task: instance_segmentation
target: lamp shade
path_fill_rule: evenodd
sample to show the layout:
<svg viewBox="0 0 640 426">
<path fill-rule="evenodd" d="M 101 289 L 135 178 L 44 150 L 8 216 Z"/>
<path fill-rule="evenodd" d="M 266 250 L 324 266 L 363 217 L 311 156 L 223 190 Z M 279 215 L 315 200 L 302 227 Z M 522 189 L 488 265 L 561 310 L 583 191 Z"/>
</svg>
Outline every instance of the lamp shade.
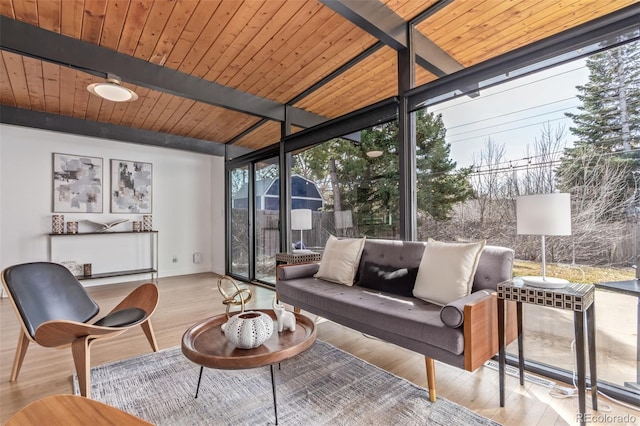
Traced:
<svg viewBox="0 0 640 426">
<path fill-rule="evenodd" d="M 571 206 L 569 193 L 553 193 L 551 194 L 544 194 L 523 196 L 516 198 L 517 234 L 524 235 L 571 235 Z"/>
<path fill-rule="evenodd" d="M 291 211 L 291 230 L 308 230 L 312 229 L 312 211 L 309 209 L 295 209 Z"/>
</svg>

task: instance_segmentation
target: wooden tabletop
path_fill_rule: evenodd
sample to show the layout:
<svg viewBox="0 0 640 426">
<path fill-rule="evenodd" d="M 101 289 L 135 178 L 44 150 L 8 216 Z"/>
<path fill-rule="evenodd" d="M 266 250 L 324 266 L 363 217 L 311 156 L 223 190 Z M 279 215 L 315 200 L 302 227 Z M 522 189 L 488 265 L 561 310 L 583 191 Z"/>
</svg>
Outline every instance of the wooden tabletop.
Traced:
<svg viewBox="0 0 640 426">
<path fill-rule="evenodd" d="M 243 369 L 252 368 L 274 364 L 296 356 L 307 349 L 316 341 L 316 330 L 313 321 L 303 315 L 296 313 L 296 332 L 285 330 L 279 334 L 275 325 L 272 336 L 259 347 L 251 349 L 238 349 L 228 341 L 221 329 L 221 325 L 228 320 L 225 313 L 204 320 L 192 326 L 184 333 L 182 341 L 182 352 L 190 360 L 204 367 L 223 369 Z M 275 320 L 276 316 L 273 310 L 252 310 L 266 313 Z"/>
<path fill-rule="evenodd" d="M 103 403 L 79 396 L 65 394 L 45 397 L 30 404 L 23 408 L 10 418 L 5 426 L 34 425 L 48 425 L 81 426 L 90 425 L 94 426 L 115 425 L 147 426 L 152 424 L 135 416 Z"/>
</svg>

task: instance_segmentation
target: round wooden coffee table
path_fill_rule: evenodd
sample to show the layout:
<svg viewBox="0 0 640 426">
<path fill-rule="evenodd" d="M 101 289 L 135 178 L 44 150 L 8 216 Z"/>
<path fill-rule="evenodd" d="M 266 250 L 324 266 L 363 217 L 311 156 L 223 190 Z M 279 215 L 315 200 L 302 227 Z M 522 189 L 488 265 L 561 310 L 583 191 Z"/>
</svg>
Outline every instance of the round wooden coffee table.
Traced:
<svg viewBox="0 0 640 426">
<path fill-rule="evenodd" d="M 299 354 L 312 346 L 316 339 L 316 329 L 312 320 L 301 314 L 295 312 L 296 324 L 296 332 L 284 331 L 278 334 L 276 325 L 274 323 L 274 331 L 271 337 L 259 347 L 251 349 L 239 349 L 232 345 L 226 338 L 221 329 L 222 324 L 228 321 L 226 314 L 217 315 L 199 322 L 189 328 L 184 334 L 182 340 L 182 352 L 188 359 L 201 366 L 195 397 L 197 397 L 204 367 L 219 369 L 247 369 L 270 365 L 276 425 L 278 425 L 276 391 L 276 384 L 274 376 L 274 365 Z M 257 311 L 264 312 L 276 320 L 274 310 L 253 309 Z"/>
</svg>

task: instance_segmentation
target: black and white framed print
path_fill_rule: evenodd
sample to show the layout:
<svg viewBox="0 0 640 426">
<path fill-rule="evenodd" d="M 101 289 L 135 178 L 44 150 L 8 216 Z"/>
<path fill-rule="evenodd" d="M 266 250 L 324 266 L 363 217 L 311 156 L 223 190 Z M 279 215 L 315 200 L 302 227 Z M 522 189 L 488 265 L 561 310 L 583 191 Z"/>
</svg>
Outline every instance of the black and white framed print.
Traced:
<svg viewBox="0 0 640 426">
<path fill-rule="evenodd" d="M 147 214 L 152 213 L 152 164 L 143 162 L 120 160 L 113 159 L 111 162 L 111 213 L 130 213 Z"/>
<path fill-rule="evenodd" d="M 69 154 L 53 153 L 53 212 L 60 213 L 66 212 L 83 213 L 102 213 L 103 209 L 103 158 Z"/>
</svg>

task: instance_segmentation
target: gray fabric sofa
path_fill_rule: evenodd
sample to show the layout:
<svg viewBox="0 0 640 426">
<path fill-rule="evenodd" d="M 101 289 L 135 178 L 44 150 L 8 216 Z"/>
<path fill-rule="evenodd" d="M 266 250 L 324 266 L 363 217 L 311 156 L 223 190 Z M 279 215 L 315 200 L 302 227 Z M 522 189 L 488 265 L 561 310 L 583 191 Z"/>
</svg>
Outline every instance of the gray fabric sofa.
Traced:
<svg viewBox="0 0 640 426">
<path fill-rule="evenodd" d="M 319 269 L 319 264 L 282 265 L 278 267 L 276 289 L 279 300 L 295 307 L 315 314 L 351 328 L 425 355 L 430 398 L 436 400 L 434 359 L 472 372 L 498 351 L 497 327 L 497 303 L 495 290 L 498 283 L 512 278 L 514 251 L 505 247 L 486 246 L 483 250 L 474 276 L 472 294 L 442 307 L 411 296 L 403 296 L 360 286 L 355 284 L 351 287 L 330 282 L 312 277 Z M 417 268 L 420 263 L 426 243 L 370 239 L 366 239 L 355 282 L 365 273 L 364 266 L 370 264 L 388 265 L 399 268 Z M 507 334 L 509 342 L 515 335 L 515 329 L 508 327 Z M 514 317 L 507 310 L 508 318 Z"/>
</svg>

